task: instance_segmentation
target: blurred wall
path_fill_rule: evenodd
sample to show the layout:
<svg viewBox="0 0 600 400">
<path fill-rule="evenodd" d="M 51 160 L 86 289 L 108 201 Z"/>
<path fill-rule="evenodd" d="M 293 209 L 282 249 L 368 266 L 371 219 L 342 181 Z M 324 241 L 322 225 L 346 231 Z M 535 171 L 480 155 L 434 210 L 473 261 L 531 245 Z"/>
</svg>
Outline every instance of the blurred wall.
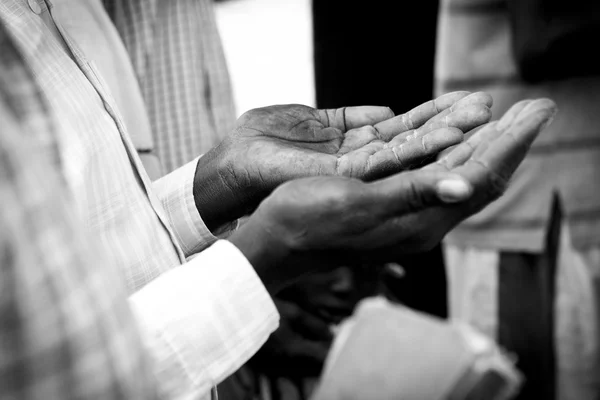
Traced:
<svg viewBox="0 0 600 400">
<path fill-rule="evenodd" d="M 217 19 L 230 71 L 238 115 L 252 108 L 274 104 L 297 103 L 314 106 L 315 102 L 311 0 L 229 0 L 215 2 Z"/>
</svg>

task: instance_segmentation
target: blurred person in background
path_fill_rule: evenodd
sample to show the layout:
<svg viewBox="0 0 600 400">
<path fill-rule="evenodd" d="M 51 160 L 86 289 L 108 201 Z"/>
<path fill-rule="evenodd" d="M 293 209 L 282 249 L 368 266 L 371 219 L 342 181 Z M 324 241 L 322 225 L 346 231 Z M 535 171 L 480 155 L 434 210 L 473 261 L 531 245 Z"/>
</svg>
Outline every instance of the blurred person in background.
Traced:
<svg viewBox="0 0 600 400">
<path fill-rule="evenodd" d="M 176 1 L 158 0 L 102 0 L 107 12 L 118 31 L 129 55 L 146 104 L 158 156 L 164 168 L 164 173 L 168 173 L 210 150 L 232 131 L 237 116 L 235 108 L 230 77 L 218 29 L 212 0 L 180 0 Z"/>
<path fill-rule="evenodd" d="M 503 197 L 453 230 L 444 241 L 450 288 L 450 316 L 473 324 L 496 339 L 518 357 L 518 366 L 525 374 L 526 384 L 518 399 L 588 400 L 600 398 L 600 332 L 599 328 L 600 240 L 600 192 L 598 188 L 600 170 L 600 65 L 591 52 L 600 33 L 600 8 L 596 2 L 577 0 L 567 2 L 547 0 L 442 0 L 440 11 L 436 62 L 436 94 L 460 89 L 488 91 L 494 98 L 493 114 L 502 114 L 513 102 L 538 96 L 549 96 L 556 100 L 560 112 L 553 125 L 536 140 L 530 153 L 514 175 L 512 185 Z"/>
<path fill-rule="evenodd" d="M 123 115 L 134 145 L 151 177 L 157 179 L 205 153 L 220 142 L 233 129 L 236 115 L 230 78 L 215 18 L 212 0 L 190 0 L 171 2 L 156 0 L 121 1 L 117 0 L 55 0 L 55 16 L 68 33 L 89 56 L 101 73 Z"/>
</svg>

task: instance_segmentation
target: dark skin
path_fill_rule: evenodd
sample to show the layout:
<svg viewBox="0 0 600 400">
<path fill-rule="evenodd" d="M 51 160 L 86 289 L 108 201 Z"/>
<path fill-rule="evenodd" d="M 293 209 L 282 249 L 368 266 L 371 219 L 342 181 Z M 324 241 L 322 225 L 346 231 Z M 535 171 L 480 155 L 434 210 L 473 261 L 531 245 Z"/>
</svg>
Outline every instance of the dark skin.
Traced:
<svg viewBox="0 0 600 400">
<path fill-rule="evenodd" d="M 217 147 L 202 157 L 197 168 L 194 193 L 197 207 L 207 226 L 212 229 L 250 212 L 279 185 L 292 179 L 314 176 L 348 176 L 363 180 L 372 180 L 411 168 L 434 157 L 442 150 L 462 141 L 463 133 L 490 121 L 492 98 L 486 93 L 453 92 L 423 104 L 396 118 L 387 107 L 353 107 L 335 110 L 317 110 L 301 105 L 276 106 L 252 110 L 241 117 L 233 134 Z M 317 375 L 329 347 L 331 336 L 328 330 L 332 320 L 349 314 L 348 302 L 340 292 L 329 296 L 328 290 L 319 290 L 319 299 L 301 304 L 297 303 L 297 294 L 289 292 L 286 299 L 278 297 L 275 301 L 281 315 L 281 325 L 250 363 L 264 373 L 290 375 Z M 293 358 L 295 370 L 285 371 L 281 368 L 269 370 L 274 360 Z M 312 335 L 309 328 L 321 326 Z M 303 325 L 307 320 L 317 321 L 313 324 Z M 317 279 L 318 275 L 306 279 Z"/>
<path fill-rule="evenodd" d="M 501 121 L 502 130 L 498 132 L 496 123 L 486 125 L 466 142 L 457 146 L 462 140 L 462 131 L 471 131 L 489 121 L 491 100 L 484 94 L 468 95 L 461 93 L 450 99 L 423 106 L 404 116 L 391 118 L 384 108 L 357 108 L 351 113 L 336 111 L 318 111 L 302 106 L 284 106 L 255 110 L 241 119 L 235 134 L 212 152 L 201 158 L 196 175 L 196 183 L 208 183 L 196 202 L 201 215 L 213 227 L 227 221 L 226 216 L 243 215 L 260 203 L 258 210 L 229 239 L 246 255 L 272 295 L 304 275 L 333 265 L 362 263 L 366 260 L 383 262 L 398 255 L 430 248 L 452 227 L 499 196 L 539 130 L 555 111 L 554 104 L 547 100 L 538 100 L 531 106 L 516 105 Z M 260 361 L 262 355 L 282 358 L 308 354 L 306 368 L 319 367 L 328 335 L 293 342 L 302 344 L 302 349 L 281 345 L 288 338 L 297 338 L 298 321 L 305 321 L 308 314 L 297 305 L 277 300 L 283 319 L 278 341 L 270 342 L 254 361 Z M 421 169 L 381 178 L 425 162 L 452 146 L 456 146 L 438 162 Z M 205 212 L 210 204 L 222 206 L 227 212 L 212 214 Z M 320 332 L 325 333 L 323 320 L 315 319 L 321 327 Z M 315 175 L 330 175 L 325 177 L 295 179 Z M 299 114 L 312 116 L 307 119 L 298 118 Z M 340 250 L 348 257 L 340 260 Z M 311 310 L 309 318 L 318 318 Z M 210 169 L 207 164 L 222 167 Z M 254 124 L 262 128 L 247 127 Z"/>
<path fill-rule="evenodd" d="M 306 276 L 296 283 L 277 293 L 273 298 L 280 315 L 280 322 L 279 326 L 255 355 L 248 361 L 248 365 L 255 371 L 270 377 L 285 377 L 292 380 L 319 376 L 333 339 L 332 326 L 340 322 L 351 314 L 355 305 L 360 299 L 378 293 L 377 280 L 372 276 L 381 272 L 380 268 L 365 265 L 360 267 L 340 267 L 330 272 L 318 272 Z"/>
<path fill-rule="evenodd" d="M 316 274 L 302 280 L 278 293 L 275 301 L 281 314 L 281 326 L 251 360 L 251 365 L 257 370 L 272 376 L 287 376 L 293 379 L 296 376 L 319 376 L 324 361 L 330 345 L 330 337 L 326 334 L 319 336 L 319 332 L 325 332 L 322 326 L 327 326 L 326 321 L 339 321 L 339 317 L 348 316 L 352 311 L 348 306 L 355 303 L 347 298 L 348 293 L 331 290 L 334 285 L 333 279 L 344 283 L 348 278 L 340 279 L 331 274 Z M 529 106 L 529 111 L 533 111 L 541 105 L 524 101 L 516 105 L 499 123 L 495 122 L 483 127 L 477 134 L 471 132 L 463 144 L 445 150 L 439 157 L 439 161 L 423 169 L 452 171 L 460 167 L 465 173 L 473 166 L 467 167 L 467 163 L 486 168 L 494 168 L 498 171 L 490 174 L 488 182 L 479 180 L 482 185 L 487 185 L 489 192 L 473 203 L 471 210 L 486 202 L 488 195 L 492 198 L 502 192 L 520 158 L 536 131 L 539 121 L 544 119 L 543 103 L 533 116 L 520 115 Z M 299 314 L 306 314 L 320 322 L 320 328 L 311 332 L 313 324 L 298 326 Z M 500 162 L 497 155 L 513 151 L 513 157 Z M 278 307 L 283 302 L 294 306 L 294 312 L 289 312 L 289 307 Z M 290 364 L 291 368 L 273 367 L 273 365 L 284 366 Z M 449 219 L 446 223 L 452 226 L 454 219 Z M 474 168 L 470 173 L 478 174 Z"/>
<path fill-rule="evenodd" d="M 367 260 L 384 262 L 400 255 L 428 249 L 438 243 L 447 232 L 467 217 L 476 213 L 503 193 L 514 171 L 523 159 L 535 137 L 552 118 L 557 108 L 549 98 L 517 103 L 497 122 L 490 123 L 480 129 L 466 141 L 452 149 L 435 163 L 420 169 L 369 182 L 338 176 L 305 178 L 288 182 L 280 186 L 263 202 L 245 224 L 229 238 L 247 257 L 271 293 L 275 293 L 297 278 L 315 270 L 342 263 L 350 265 Z"/>
<path fill-rule="evenodd" d="M 315 377 L 319 375 L 333 338 L 329 321 L 316 313 L 305 309 L 294 301 L 284 300 L 275 296 L 274 301 L 280 315 L 280 323 L 278 328 L 256 354 L 248 361 L 248 365 L 252 367 L 254 371 L 273 377 L 303 378 L 309 376 Z"/>
<path fill-rule="evenodd" d="M 261 108 L 249 111 L 239 118 L 234 132 L 219 145 L 200 158 L 195 175 L 194 196 L 198 210 L 208 228 L 213 230 L 221 225 L 248 214 L 279 185 L 293 179 L 315 176 L 343 176 L 366 180 L 372 180 L 398 172 L 435 155 L 446 148 L 462 141 L 462 134 L 489 121 L 491 117 L 491 97 L 485 93 L 453 92 L 423 104 L 405 114 L 394 117 L 388 107 L 351 107 L 334 110 L 320 110 L 300 105 L 284 105 Z"/>
</svg>

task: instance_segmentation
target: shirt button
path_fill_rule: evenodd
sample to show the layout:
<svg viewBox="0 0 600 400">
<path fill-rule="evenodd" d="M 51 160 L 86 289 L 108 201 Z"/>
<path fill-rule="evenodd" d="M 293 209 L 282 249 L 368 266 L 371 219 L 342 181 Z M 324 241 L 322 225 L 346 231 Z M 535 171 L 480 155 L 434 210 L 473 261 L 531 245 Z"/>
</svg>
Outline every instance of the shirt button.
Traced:
<svg viewBox="0 0 600 400">
<path fill-rule="evenodd" d="M 42 9 L 37 0 L 28 0 L 28 4 L 30 8 L 34 13 L 38 15 L 41 14 Z"/>
</svg>

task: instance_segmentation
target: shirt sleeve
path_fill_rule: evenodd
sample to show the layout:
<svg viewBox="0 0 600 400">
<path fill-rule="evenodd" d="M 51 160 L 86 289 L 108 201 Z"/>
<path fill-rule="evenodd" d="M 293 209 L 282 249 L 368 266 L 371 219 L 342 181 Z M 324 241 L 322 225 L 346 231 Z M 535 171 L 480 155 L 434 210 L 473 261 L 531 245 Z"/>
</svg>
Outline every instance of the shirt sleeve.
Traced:
<svg viewBox="0 0 600 400">
<path fill-rule="evenodd" d="M 205 225 L 196 207 L 193 194 L 194 177 L 199 157 L 188 163 L 154 182 L 153 188 L 163 205 L 175 235 L 184 253 L 188 257 L 205 249 L 220 238 L 225 238 L 239 226 L 237 220 L 222 226 L 212 232 Z"/>
<path fill-rule="evenodd" d="M 207 394 L 211 388 L 219 383 L 245 363 L 264 343 L 272 332 L 278 327 L 279 315 L 269 295 L 252 267 L 240 251 L 227 240 L 219 240 L 185 264 L 166 273 L 130 297 L 130 304 L 139 322 L 145 342 L 155 360 L 157 378 L 164 398 L 173 399 L 194 399 Z"/>
</svg>

